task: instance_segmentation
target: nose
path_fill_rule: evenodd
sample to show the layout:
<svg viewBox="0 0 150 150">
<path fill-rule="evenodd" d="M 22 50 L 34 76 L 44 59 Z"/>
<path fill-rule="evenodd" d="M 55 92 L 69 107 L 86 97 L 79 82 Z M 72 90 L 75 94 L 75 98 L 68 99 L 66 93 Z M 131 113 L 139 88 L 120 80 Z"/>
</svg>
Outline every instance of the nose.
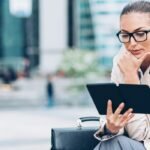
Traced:
<svg viewBox="0 0 150 150">
<path fill-rule="evenodd" d="M 136 46 L 137 44 L 137 43 L 134 38 L 135 37 L 131 37 L 130 42 L 130 47 L 132 47 L 132 48 Z"/>
</svg>

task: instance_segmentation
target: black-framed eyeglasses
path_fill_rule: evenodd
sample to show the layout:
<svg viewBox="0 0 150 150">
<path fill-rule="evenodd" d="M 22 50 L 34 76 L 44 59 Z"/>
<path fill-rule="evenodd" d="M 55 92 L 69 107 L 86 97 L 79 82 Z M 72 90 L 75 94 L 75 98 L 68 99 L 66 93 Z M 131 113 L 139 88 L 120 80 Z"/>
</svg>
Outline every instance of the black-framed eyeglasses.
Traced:
<svg viewBox="0 0 150 150">
<path fill-rule="evenodd" d="M 150 30 L 143 30 L 141 31 L 136 31 L 131 33 L 119 31 L 116 35 L 121 43 L 126 43 L 130 42 L 132 36 L 133 38 L 136 42 L 142 42 L 147 40 L 147 35 L 150 31 Z"/>
</svg>

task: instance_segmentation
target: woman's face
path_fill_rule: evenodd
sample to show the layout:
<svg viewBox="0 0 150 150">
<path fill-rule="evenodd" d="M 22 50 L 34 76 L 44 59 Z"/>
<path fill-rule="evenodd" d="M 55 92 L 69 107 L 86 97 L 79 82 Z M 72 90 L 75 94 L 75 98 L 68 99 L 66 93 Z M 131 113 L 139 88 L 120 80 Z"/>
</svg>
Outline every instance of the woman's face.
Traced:
<svg viewBox="0 0 150 150">
<path fill-rule="evenodd" d="M 124 32 L 127 33 L 127 32 L 131 33 L 137 31 L 150 30 L 150 14 L 148 13 L 144 13 L 132 12 L 128 14 L 126 14 L 121 16 L 120 23 L 120 29 L 124 34 Z M 127 50 L 131 52 L 136 58 L 138 58 L 142 57 L 145 53 L 150 52 L 150 32 L 148 32 L 147 36 L 147 40 L 142 42 L 136 42 L 132 36 L 129 43 L 124 43 L 124 44 Z"/>
</svg>

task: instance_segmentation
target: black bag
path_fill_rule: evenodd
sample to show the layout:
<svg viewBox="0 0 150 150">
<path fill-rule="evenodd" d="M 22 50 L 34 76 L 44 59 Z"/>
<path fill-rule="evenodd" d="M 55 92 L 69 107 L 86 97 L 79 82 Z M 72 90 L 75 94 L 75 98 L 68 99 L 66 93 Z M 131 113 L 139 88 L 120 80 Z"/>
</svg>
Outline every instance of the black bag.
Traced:
<svg viewBox="0 0 150 150">
<path fill-rule="evenodd" d="M 87 121 L 99 121 L 99 118 L 97 117 L 83 117 L 78 119 L 78 127 L 74 128 L 53 128 L 51 132 L 51 146 L 52 144 L 51 150 L 93 150 L 94 148 L 99 142 L 98 140 L 93 137 L 95 136 L 93 136 L 97 129 L 97 127 L 82 127 L 81 123 Z"/>
</svg>

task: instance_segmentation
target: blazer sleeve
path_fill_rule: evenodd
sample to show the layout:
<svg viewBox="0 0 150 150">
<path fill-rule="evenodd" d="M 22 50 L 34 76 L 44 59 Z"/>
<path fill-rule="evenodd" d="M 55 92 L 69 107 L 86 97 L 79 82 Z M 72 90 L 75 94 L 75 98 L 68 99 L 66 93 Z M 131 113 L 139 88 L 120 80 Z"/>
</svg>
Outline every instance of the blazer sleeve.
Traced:
<svg viewBox="0 0 150 150">
<path fill-rule="evenodd" d="M 120 129 L 118 133 L 116 134 L 114 134 L 106 130 L 105 131 L 106 119 L 101 118 L 100 120 L 100 124 L 99 128 L 94 135 L 94 137 L 100 141 L 105 141 L 113 138 L 119 135 L 122 135 L 124 132 L 124 128 Z"/>
</svg>

